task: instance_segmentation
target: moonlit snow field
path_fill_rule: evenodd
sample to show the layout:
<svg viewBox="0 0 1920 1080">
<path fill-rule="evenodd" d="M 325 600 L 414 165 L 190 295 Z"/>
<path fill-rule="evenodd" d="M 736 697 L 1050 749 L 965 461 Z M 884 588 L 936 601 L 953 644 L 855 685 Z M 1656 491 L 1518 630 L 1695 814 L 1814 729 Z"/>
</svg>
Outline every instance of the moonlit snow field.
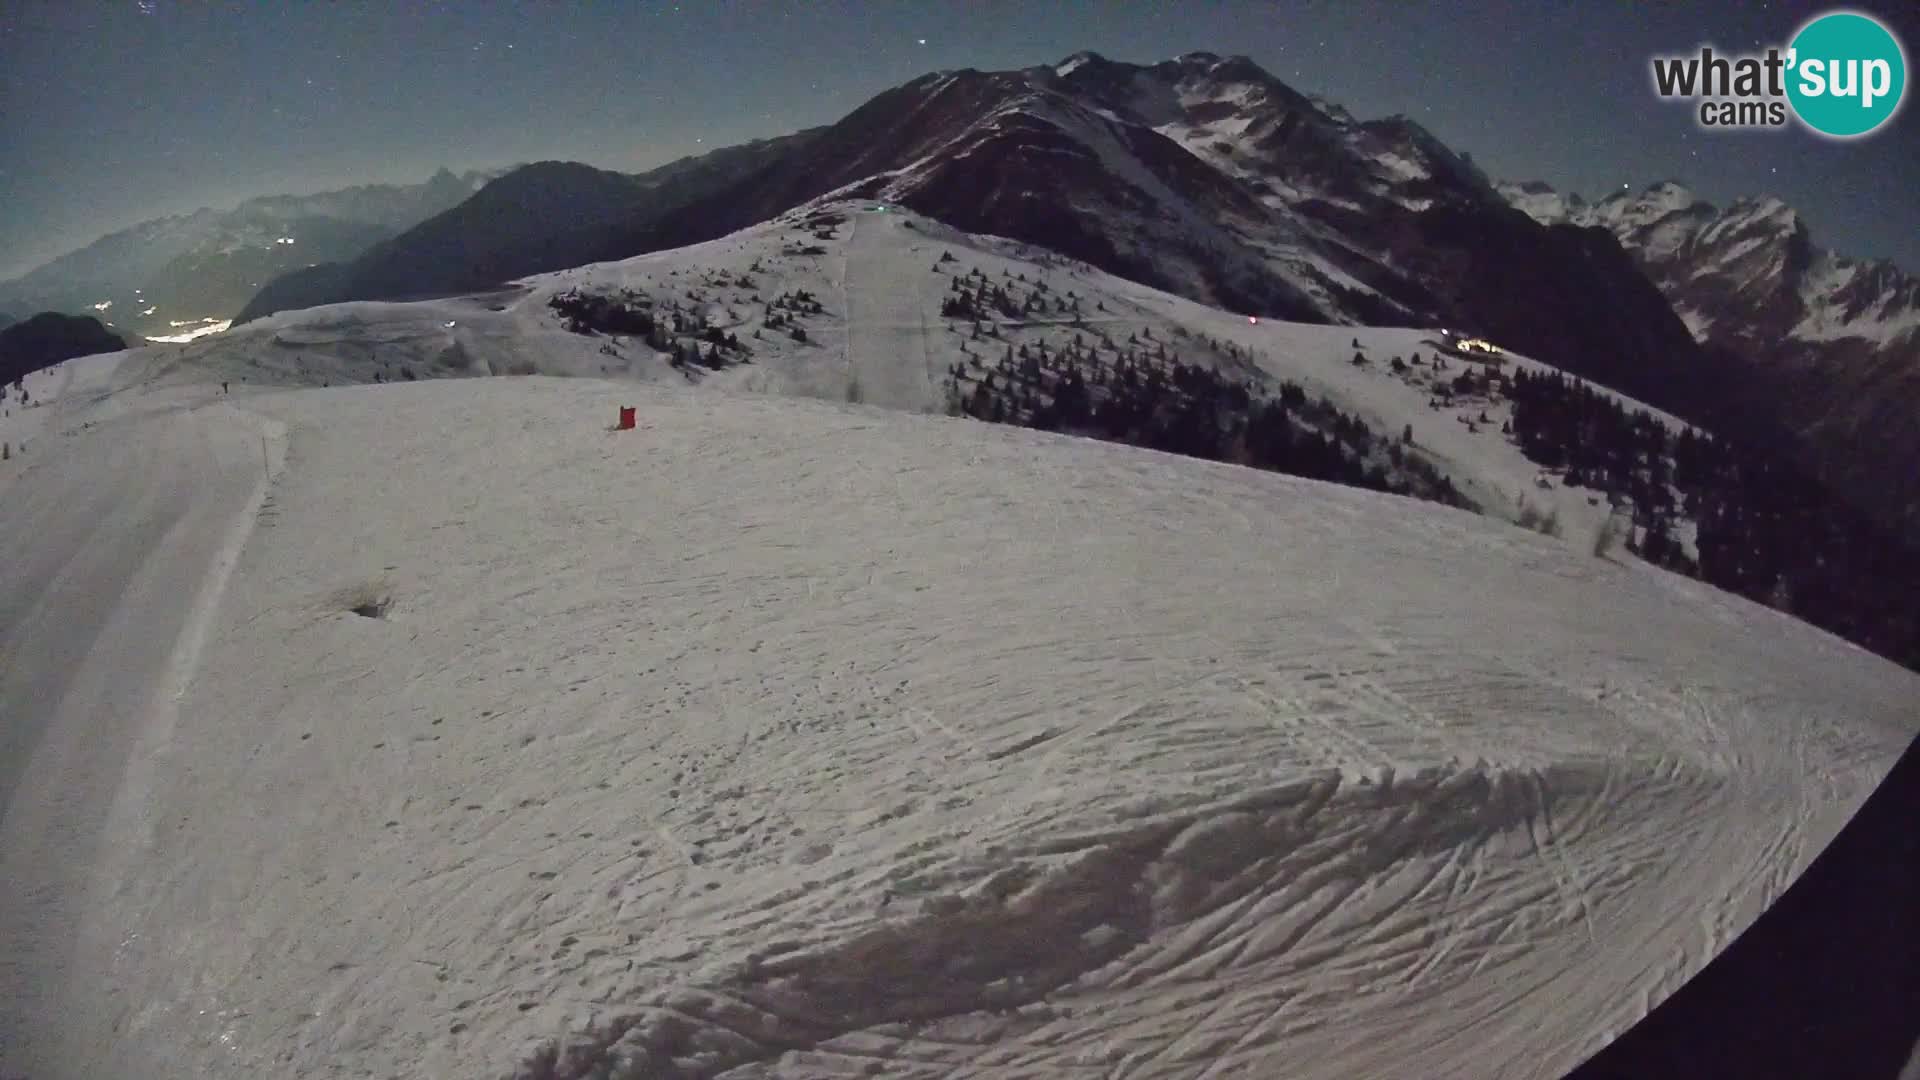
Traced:
<svg viewBox="0 0 1920 1080">
<path fill-rule="evenodd" d="M 1462 511 L 1208 462 L 870 404 L 790 397 L 805 368 L 772 357 L 710 387 L 593 372 L 356 385 L 354 327 L 501 321 L 466 349 L 549 371 L 568 336 L 519 309 L 452 300 L 294 312 L 188 344 L 86 358 L 28 378 L 37 407 L 12 406 L 4 438 L 29 444 L 0 473 L 0 1071 L 34 1077 L 1156 1077 L 1558 1077 L 1664 999 L 1755 918 L 1820 851 L 1920 729 L 1920 678 L 1787 617 L 1649 566 Z M 846 343 L 819 356 L 879 364 L 859 341 L 941 333 L 863 296 L 859 251 L 842 270 Z M 1459 441 L 1452 458 L 1487 490 L 1528 477 L 1487 445 Z M 305 335 L 328 373 L 269 373 L 267 334 Z M 638 408 L 636 430 L 609 430 L 621 405 Z"/>
</svg>

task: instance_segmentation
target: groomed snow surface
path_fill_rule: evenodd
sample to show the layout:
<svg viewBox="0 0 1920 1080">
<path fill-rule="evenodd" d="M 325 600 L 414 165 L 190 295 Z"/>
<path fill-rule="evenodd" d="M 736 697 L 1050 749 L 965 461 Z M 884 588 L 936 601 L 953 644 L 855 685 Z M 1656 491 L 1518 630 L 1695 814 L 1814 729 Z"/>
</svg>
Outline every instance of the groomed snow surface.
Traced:
<svg viewBox="0 0 1920 1080">
<path fill-rule="evenodd" d="M 5 826 L 8 1067 L 31 1076 L 510 1075 L 544 1037 L 642 1075 L 1557 1075 L 1658 1002 L 1757 914 L 1837 830 L 1913 733 L 1914 677 L 1785 618 L 1662 572 L 1585 558 L 1546 538 L 1438 507 L 1096 443 L 864 408 L 574 380 L 498 379 L 272 393 L 125 412 L 37 451 L 6 491 L 7 723 L 37 728 L 35 753 L 11 780 Z M 623 402 L 640 407 L 637 431 L 605 430 Z"/>
<path fill-rule="evenodd" d="M 1661 571 L 1444 507 L 1117 446 L 908 412 L 702 386 L 530 377 L 311 388 L 259 386 L 280 355 L 259 338 L 346 315 L 326 308 L 185 346 L 89 359 L 48 375 L 29 454 L 0 465 L 0 1072 L 34 1077 L 1153 1077 L 1557 1077 L 1656 1005 L 1753 920 L 1835 834 L 1916 733 L 1920 678 L 1782 615 Z M 776 383 L 824 362 L 873 363 L 861 341 L 930 339 L 910 309 L 869 308 L 850 345 L 735 372 Z M 531 363 L 573 335 L 500 331 L 485 362 Z M 207 385 L 264 356 L 251 383 Z M 638 429 L 609 431 L 620 405 L 638 407 Z M 306 354 L 346 357 L 350 335 Z"/>
</svg>

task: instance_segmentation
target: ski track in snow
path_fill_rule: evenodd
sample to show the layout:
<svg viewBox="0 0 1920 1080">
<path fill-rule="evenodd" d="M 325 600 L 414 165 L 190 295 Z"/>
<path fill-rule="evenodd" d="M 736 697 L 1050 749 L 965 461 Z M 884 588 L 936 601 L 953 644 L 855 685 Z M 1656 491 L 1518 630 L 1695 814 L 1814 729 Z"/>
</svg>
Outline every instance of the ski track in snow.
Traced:
<svg viewBox="0 0 1920 1080">
<path fill-rule="evenodd" d="M 771 259 L 757 235 L 535 279 L 517 295 L 296 312 L 189 346 L 75 360 L 28 379 L 39 405 L 0 422 L 33 451 L 0 467 L 9 565 L 0 569 L 0 1068 L 58 1076 L 443 1075 L 749 1077 L 1558 1075 L 1675 990 L 1792 883 L 1915 733 L 1916 678 L 1829 636 L 1704 585 L 1435 506 L 1032 431 L 899 414 L 935 407 L 942 366 L 919 277 L 947 249 L 992 275 L 1034 264 L 900 214 L 851 214 L 818 262 Z M 657 361 L 552 328 L 543 296 L 586 281 L 661 291 L 686 267 L 755 263 L 762 295 L 806 287 L 837 312 L 695 390 Z M 1051 272 L 1125 319 L 1215 334 L 1396 430 L 1412 408 L 1421 448 L 1493 493 L 1524 491 L 1533 471 L 1505 442 L 1426 415 L 1422 391 L 1347 364 L 1354 336 L 1376 357 L 1428 347 L 1424 331 L 1259 325 L 1072 268 Z M 277 391 L 399 362 L 509 372 L 533 358 L 542 371 L 620 373 L 663 385 L 519 378 Z M 855 378 L 871 408 L 757 397 L 737 390 L 841 400 Z M 1585 495 L 1529 492 L 1579 528 Z M 639 403 L 637 431 L 606 431 L 616 405 Z"/>
<path fill-rule="evenodd" d="M 19 1044 L 52 1061 L 75 1056 L 57 1041 L 70 967 L 89 972 L 121 941 L 118 926 L 93 919 L 110 894 L 138 887 L 123 874 L 154 827 L 143 806 L 203 638 L 264 489 L 260 448 L 273 432 L 230 406 L 218 403 L 195 412 L 173 409 L 129 417 L 112 438 L 84 439 L 56 449 L 43 439 L 32 472 L 8 487 L 9 512 L 0 527 L 10 557 L 0 579 L 6 618 L 0 626 L 0 716 L 6 717 L 0 761 L 0 864 L 9 887 L 0 899 L 0 936 L 9 944 L 1 981 L 11 1032 L 0 1044 L 12 1056 Z M 44 391 L 56 427 L 76 386 L 71 370 Z"/>
<path fill-rule="evenodd" d="M 862 408 L 669 389 L 640 391 L 641 428 L 609 434 L 606 415 L 633 387 L 536 378 L 268 393 L 195 407 L 185 388 L 125 406 L 13 481 L 8 523 L 21 550 L 84 558 L 85 544 L 34 547 L 120 499 L 134 521 L 155 469 L 214 469 L 231 478 L 156 501 L 204 523 L 151 550 L 200 552 L 169 630 L 133 647 L 100 630 L 87 670 L 116 694 L 166 684 L 169 654 L 198 661 L 167 721 L 60 754 L 87 727 L 56 712 L 6 819 L 6 855 L 60 907 L 9 907 L 8 943 L 74 922 L 61 1023 L 20 991 L 53 957 L 10 952 L 8 1023 L 58 1033 L 5 1042 L 5 1064 L 47 1078 L 133 1068 L 149 1076 L 513 1075 L 754 1076 L 934 1076 L 1557 1075 L 1667 995 L 1758 914 L 1833 834 L 1912 733 L 1913 676 L 1763 610 L 1642 568 L 1588 563 L 1552 541 L 1432 506 L 1079 440 Z M 77 882 L 48 844 L 91 835 L 113 882 Z M 199 649 L 174 652 L 195 609 L 210 618 Z M 221 587 L 219 529 L 246 539 Z M 100 661 L 143 655 L 151 667 L 108 680 Z M 72 687 L 33 690 L 74 710 L 92 699 Z M 393 601 L 379 619 L 344 610 L 376 593 Z M 34 786 L 77 781 L 84 803 Z M 130 583 L 126 611 L 157 609 Z M 36 561 L 22 580 L 66 581 Z"/>
</svg>

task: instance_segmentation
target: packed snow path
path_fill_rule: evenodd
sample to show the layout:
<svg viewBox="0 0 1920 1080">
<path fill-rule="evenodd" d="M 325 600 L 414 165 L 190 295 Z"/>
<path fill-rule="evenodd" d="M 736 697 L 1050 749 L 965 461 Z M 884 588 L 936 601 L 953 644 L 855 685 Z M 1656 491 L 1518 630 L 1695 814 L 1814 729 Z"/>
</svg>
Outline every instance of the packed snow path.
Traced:
<svg viewBox="0 0 1920 1080">
<path fill-rule="evenodd" d="M 937 308 L 938 298 L 925 295 L 929 279 L 922 265 L 903 275 L 902 258 L 926 250 L 920 260 L 930 264 L 945 247 L 933 248 L 898 236 L 899 231 L 911 232 L 908 218 L 872 212 L 855 212 L 847 215 L 841 286 L 847 353 L 858 401 L 914 412 L 941 400 L 945 371 L 935 364 L 927 309 Z M 935 284 L 944 288 L 945 279 L 936 279 Z"/>
<path fill-rule="evenodd" d="M 39 925 L 83 927 L 70 956 L 14 952 L 1 1065 L 35 1076 L 585 1076 L 596 1063 L 618 1076 L 1557 1076 L 1666 995 L 1752 919 L 1827 842 L 1915 732 L 1920 679 L 1789 619 L 1663 572 L 1590 558 L 1546 537 L 1425 504 L 1080 440 L 873 409 L 577 380 L 486 379 L 233 396 L 231 407 L 126 412 L 85 431 L 12 485 L 4 526 L 43 580 L 88 534 L 90 485 L 133 507 L 200 438 L 208 441 L 181 525 L 156 543 L 204 551 L 161 607 L 182 627 L 207 610 L 205 634 L 37 623 L 121 687 L 163 687 L 197 657 L 172 719 L 141 724 L 6 698 L 6 723 L 45 731 L 4 822 L 10 890 L 18 866 L 52 908 Z M 261 424 L 285 426 L 285 466 L 245 512 L 263 474 Z M 149 580 L 121 558 L 99 578 L 136 606 Z M 63 816 L 101 852 L 58 850 L 36 825 Z M 71 970 L 25 1013 L 15 988 Z M 211 607 L 224 543 L 246 542 Z M 620 404 L 640 406 L 638 430 L 607 431 Z M 63 862 L 111 869 L 94 890 Z"/>
<path fill-rule="evenodd" d="M 137 801 L 153 776 L 152 757 L 164 748 L 204 630 L 264 488 L 271 429 L 225 405 L 190 412 L 171 410 L 132 417 L 97 437 L 42 436 L 30 461 L 8 462 L 26 473 L 7 486 L 0 534 L 0 742 L 0 956 L 1 1054 L 39 1064 L 29 1075 L 55 1075 L 54 1062 L 69 1059 L 58 1044 L 70 991 L 90 996 L 103 959 L 120 941 L 115 927 L 90 920 L 105 893 L 143 887 L 140 879 L 121 876 L 152 825 L 117 797 Z M 45 415 L 61 413 L 64 402 L 53 400 Z"/>
</svg>

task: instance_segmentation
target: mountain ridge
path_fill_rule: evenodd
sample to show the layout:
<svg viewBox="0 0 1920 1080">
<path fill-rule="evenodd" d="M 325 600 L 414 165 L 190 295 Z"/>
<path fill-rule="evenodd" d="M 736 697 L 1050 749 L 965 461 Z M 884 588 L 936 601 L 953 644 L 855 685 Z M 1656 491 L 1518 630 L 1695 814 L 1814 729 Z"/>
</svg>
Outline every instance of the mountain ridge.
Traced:
<svg viewBox="0 0 1920 1080">
<path fill-rule="evenodd" d="M 800 133 L 712 174 L 718 182 L 673 207 L 650 206 L 595 245 L 569 244 L 577 262 L 618 258 L 712 240 L 829 194 L 889 200 L 965 231 L 995 234 L 1038 245 L 1194 300 L 1252 314 L 1340 324 L 1469 324 L 1522 350 L 1550 354 L 1570 370 L 1603 370 L 1618 353 L 1640 368 L 1693 367 L 1698 347 L 1655 290 L 1624 262 L 1584 251 L 1595 241 L 1552 234 L 1510 207 L 1479 169 L 1404 116 L 1365 122 L 1287 86 L 1247 58 L 1197 52 L 1144 67 L 1079 52 L 1061 63 L 1008 71 L 935 71 L 879 93 L 832 125 Z M 245 320 L 288 306 L 400 296 L 401 282 L 382 281 L 369 260 L 310 289 L 280 288 L 248 305 Z M 1453 278 L 1458 269 L 1516 258 L 1532 269 L 1494 287 Z M 535 243 L 490 266 L 502 277 L 558 268 Z M 424 292 L 473 286 L 444 264 Z M 405 259 L 403 237 L 380 257 Z M 1604 311 L 1582 297 L 1613 297 Z"/>
<path fill-rule="evenodd" d="M 457 175 L 444 168 L 418 184 L 368 184 L 305 195 L 269 195 L 250 198 L 228 209 L 208 208 L 150 219 L 108 234 L 0 284 L 0 300 L 11 310 L 97 311 L 110 324 L 155 336 L 189 323 L 230 318 L 260 286 L 308 261 L 327 261 L 353 254 L 460 203 L 491 173 L 475 171 Z"/>
<path fill-rule="evenodd" d="M 1885 259 L 1857 259 L 1820 246 L 1800 212 L 1775 196 L 1737 198 L 1723 208 L 1703 200 L 1679 182 L 1667 179 L 1637 192 L 1617 192 L 1597 202 L 1562 195 L 1540 182 L 1504 184 L 1502 190 L 1514 205 L 1540 222 L 1600 228 L 1617 238 L 1703 343 L 1740 354 L 1749 400 L 1764 400 L 1793 438 L 1805 444 L 1829 479 L 1861 504 L 1885 503 L 1889 522 L 1909 536 L 1920 535 L 1920 481 L 1899 465 L 1920 452 L 1920 433 L 1911 418 L 1920 413 L 1920 278 Z"/>
<path fill-rule="evenodd" d="M 1678 302 L 1638 251 L 1676 250 L 1698 231 L 1735 257 L 1819 266 L 1803 251 L 1752 243 L 1752 231 L 1795 231 L 1798 217 L 1776 203 L 1755 202 L 1717 231 L 1673 227 L 1705 212 L 1678 184 L 1657 189 L 1646 207 L 1565 198 L 1538 184 L 1516 193 L 1406 116 L 1360 121 L 1339 106 L 1292 88 L 1245 57 L 1198 52 L 1143 66 L 1080 51 L 1058 63 L 997 72 L 966 68 L 931 72 L 879 93 L 831 125 L 682 162 L 682 182 L 581 220 L 562 185 L 538 208 L 478 193 L 494 212 L 453 211 L 345 266 L 315 268 L 262 292 L 241 318 L 321 303 L 457 293 L 535 273 L 707 242 L 827 196 L 890 201 L 956 228 L 1027 242 L 1207 305 L 1253 315 L 1332 324 L 1457 326 L 1725 433 L 1793 441 L 1827 424 L 1826 446 L 1902 421 L 1883 395 L 1856 410 L 1811 411 L 1808 404 L 1902 381 L 1901 371 L 1865 363 L 1867 377 L 1829 388 L 1825 362 L 1790 365 L 1791 378 L 1752 380 L 1755 335 L 1699 335 L 1710 321 L 1742 321 L 1766 275 L 1727 280 L 1699 303 Z M 1851 478 L 1857 496 L 1883 482 L 1884 465 Z M 1840 484 L 1848 481 L 1840 458 L 1808 452 Z M 583 172 L 580 202 L 599 206 L 601 182 Z M 1843 282 L 1858 291 L 1882 272 L 1869 270 Z M 1616 229 L 1585 227 L 1604 213 Z M 1920 485 L 1900 506 L 1920 508 Z"/>
<path fill-rule="evenodd" d="M 498 285 L 517 277 L 621 257 L 635 241 L 627 239 L 659 217 L 697 198 L 704 187 L 739 170 L 751 168 L 776 148 L 808 135 L 803 132 L 684 158 L 641 174 L 620 173 L 575 162 L 546 161 L 525 165 L 493 178 L 461 203 L 347 260 L 305 268 L 266 285 L 239 310 L 234 323 L 243 324 L 279 311 L 358 299 L 450 294 Z"/>
</svg>

